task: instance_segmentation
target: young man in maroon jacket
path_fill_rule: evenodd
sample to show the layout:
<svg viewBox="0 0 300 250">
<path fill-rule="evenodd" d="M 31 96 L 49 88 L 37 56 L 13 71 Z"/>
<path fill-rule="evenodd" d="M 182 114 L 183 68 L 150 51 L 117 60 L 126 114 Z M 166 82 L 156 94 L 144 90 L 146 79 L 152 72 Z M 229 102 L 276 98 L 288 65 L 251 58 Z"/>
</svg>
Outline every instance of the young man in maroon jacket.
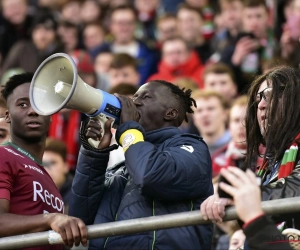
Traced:
<svg viewBox="0 0 300 250">
<path fill-rule="evenodd" d="M 0 184 L 0 237 L 10 236 L 35 232 L 44 231 L 51 229 L 60 234 L 64 242 L 67 246 L 72 247 L 74 243 L 77 247 L 80 242 L 85 246 L 87 242 L 87 230 L 84 223 L 79 219 L 65 215 L 63 213 L 64 204 L 60 194 L 53 181 L 42 165 L 42 157 L 44 152 L 46 136 L 50 123 L 50 116 L 40 116 L 31 108 L 29 97 L 29 90 L 33 75 L 32 73 L 23 73 L 11 77 L 2 91 L 2 95 L 7 102 L 8 109 L 6 112 L 5 119 L 10 125 L 11 134 L 9 142 L 0 147 L 0 173 L 1 177 Z M 29 249 L 47 249 L 51 250 L 62 249 L 62 245 L 56 245 L 33 248 Z"/>
</svg>

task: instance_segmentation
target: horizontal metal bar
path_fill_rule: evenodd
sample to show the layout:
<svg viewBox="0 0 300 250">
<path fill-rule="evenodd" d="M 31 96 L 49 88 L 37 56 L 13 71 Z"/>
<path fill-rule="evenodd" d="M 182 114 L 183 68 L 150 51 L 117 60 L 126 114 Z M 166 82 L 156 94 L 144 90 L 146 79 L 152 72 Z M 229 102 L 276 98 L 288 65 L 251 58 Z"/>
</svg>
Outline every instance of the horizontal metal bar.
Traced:
<svg viewBox="0 0 300 250">
<path fill-rule="evenodd" d="M 141 232 L 186 226 L 211 223 L 209 221 L 205 221 L 202 217 L 200 211 L 192 211 L 190 212 L 184 212 L 165 215 L 155 216 L 107 223 L 92 225 L 88 226 L 88 239 L 121 235 L 132 234 Z M 59 234 L 53 231 L 48 231 L 44 232 L 34 233 L 0 238 L 0 249 L 16 249 L 53 244 L 62 244 L 63 242 Z M 298 212 L 300 211 L 300 197 L 295 197 L 289 198 L 261 202 L 263 210 L 266 214 L 273 215 Z M 238 219 L 235 208 L 233 207 L 227 209 L 223 220 L 226 221 Z"/>
</svg>

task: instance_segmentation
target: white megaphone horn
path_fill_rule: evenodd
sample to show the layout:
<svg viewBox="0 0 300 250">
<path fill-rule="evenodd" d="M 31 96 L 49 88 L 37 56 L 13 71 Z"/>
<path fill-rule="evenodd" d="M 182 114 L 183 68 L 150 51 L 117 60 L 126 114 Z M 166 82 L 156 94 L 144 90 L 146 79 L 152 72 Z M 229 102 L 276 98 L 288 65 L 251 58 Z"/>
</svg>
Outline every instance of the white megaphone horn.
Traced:
<svg viewBox="0 0 300 250">
<path fill-rule="evenodd" d="M 103 128 L 107 116 L 114 119 L 114 124 L 118 125 L 121 111 L 121 105 L 118 99 L 113 95 L 99 89 L 95 89 L 83 81 L 78 75 L 75 63 L 71 57 L 64 53 L 58 53 L 52 55 L 43 61 L 34 74 L 30 87 L 30 91 L 29 95 L 32 108 L 40 115 L 51 115 L 58 112 L 63 108 L 74 109 L 86 114 L 86 115 L 100 120 Z M 89 143 L 96 148 L 97 148 L 100 142 L 89 139 Z"/>
</svg>

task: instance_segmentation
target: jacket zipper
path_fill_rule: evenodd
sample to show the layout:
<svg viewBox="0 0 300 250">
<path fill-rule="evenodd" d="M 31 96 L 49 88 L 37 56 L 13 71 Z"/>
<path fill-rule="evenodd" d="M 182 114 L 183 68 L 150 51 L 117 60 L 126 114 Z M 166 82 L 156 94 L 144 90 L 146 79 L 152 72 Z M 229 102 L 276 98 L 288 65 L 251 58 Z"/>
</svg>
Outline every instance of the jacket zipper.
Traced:
<svg viewBox="0 0 300 250">
<path fill-rule="evenodd" d="M 103 249 L 105 249 L 109 238 L 108 236 L 105 241 L 105 243 Z M 117 215 L 116 213 L 115 218 L 115 222 L 117 219 L 118 213 Z"/>
</svg>

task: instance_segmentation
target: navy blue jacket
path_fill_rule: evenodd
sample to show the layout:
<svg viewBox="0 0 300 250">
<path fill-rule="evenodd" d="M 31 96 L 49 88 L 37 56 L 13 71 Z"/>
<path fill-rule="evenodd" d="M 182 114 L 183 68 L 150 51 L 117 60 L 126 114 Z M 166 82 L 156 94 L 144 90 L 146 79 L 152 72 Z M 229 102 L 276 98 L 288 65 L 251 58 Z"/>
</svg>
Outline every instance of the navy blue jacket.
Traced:
<svg viewBox="0 0 300 250">
<path fill-rule="evenodd" d="M 200 204 L 209 196 L 213 194 L 211 160 L 207 146 L 201 138 L 195 135 L 182 133 L 178 128 L 172 127 L 165 128 L 145 133 L 145 141 L 130 146 L 125 154 L 125 162 L 121 162 L 111 169 L 107 169 L 109 153 L 97 153 L 81 148 L 70 200 L 70 215 L 81 218 L 87 224 L 97 224 L 116 221 L 195 210 L 199 211 Z M 213 228 L 211 224 L 195 226 L 182 227 L 123 236 L 117 236 L 90 240 L 90 250 L 103 249 L 185 249 L 211 249 Z M 137 123 L 133 122 L 128 122 L 119 126 L 118 130 L 126 130 L 130 127 L 136 127 Z"/>
</svg>

